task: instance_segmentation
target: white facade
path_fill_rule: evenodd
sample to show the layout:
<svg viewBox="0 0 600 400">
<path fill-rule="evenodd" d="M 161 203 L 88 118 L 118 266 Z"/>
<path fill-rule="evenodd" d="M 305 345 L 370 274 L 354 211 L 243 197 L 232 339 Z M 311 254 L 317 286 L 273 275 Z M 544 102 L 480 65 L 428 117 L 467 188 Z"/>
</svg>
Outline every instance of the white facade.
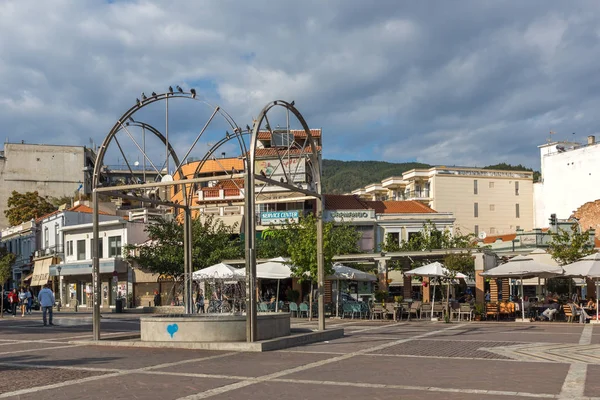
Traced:
<svg viewBox="0 0 600 400">
<path fill-rule="evenodd" d="M 600 147 L 593 136 L 589 136 L 587 145 L 582 145 L 575 143 L 554 142 L 540 146 L 542 180 L 534 185 L 534 198 L 535 216 L 534 227 L 540 228 L 549 226 L 550 215 L 554 213 L 558 219 L 567 219 L 584 203 L 600 199 Z"/>
</svg>

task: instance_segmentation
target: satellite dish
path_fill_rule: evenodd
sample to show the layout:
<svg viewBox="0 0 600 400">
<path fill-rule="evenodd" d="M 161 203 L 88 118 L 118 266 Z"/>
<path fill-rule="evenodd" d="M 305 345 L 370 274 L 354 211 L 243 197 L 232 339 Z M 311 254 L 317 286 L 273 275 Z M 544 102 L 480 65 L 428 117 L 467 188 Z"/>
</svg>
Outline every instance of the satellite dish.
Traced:
<svg viewBox="0 0 600 400">
<path fill-rule="evenodd" d="M 487 236 L 486 232 L 482 231 L 483 232 L 480 232 L 478 236 L 480 238 L 478 239 L 484 240 Z"/>
<path fill-rule="evenodd" d="M 171 175 L 167 174 L 162 177 L 161 182 L 171 182 L 173 181 L 173 177 Z"/>
</svg>

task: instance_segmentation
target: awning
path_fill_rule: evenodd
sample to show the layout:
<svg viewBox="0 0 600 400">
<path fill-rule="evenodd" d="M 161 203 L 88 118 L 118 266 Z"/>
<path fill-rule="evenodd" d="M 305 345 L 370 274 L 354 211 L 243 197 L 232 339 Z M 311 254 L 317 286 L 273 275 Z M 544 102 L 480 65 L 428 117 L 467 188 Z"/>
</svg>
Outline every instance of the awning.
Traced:
<svg viewBox="0 0 600 400">
<path fill-rule="evenodd" d="M 31 283 L 31 286 L 41 286 L 45 285 L 48 281 L 49 277 L 49 268 L 53 261 L 55 257 L 48 257 L 40 260 L 36 260 L 34 266 L 34 270 Z"/>
<path fill-rule="evenodd" d="M 32 278 L 33 274 L 32 272 L 31 274 L 27 275 L 21 279 L 24 281 L 26 281 Z"/>
<path fill-rule="evenodd" d="M 85 275 L 92 275 L 92 265 L 91 261 L 86 263 L 79 263 L 57 264 L 51 265 L 49 271 L 50 276 L 57 276 L 59 275 L 57 267 L 61 267 L 60 276 Z M 127 272 L 127 263 L 122 260 L 104 260 L 100 262 L 100 273 L 114 273 L 112 272 L 122 273 Z"/>
</svg>

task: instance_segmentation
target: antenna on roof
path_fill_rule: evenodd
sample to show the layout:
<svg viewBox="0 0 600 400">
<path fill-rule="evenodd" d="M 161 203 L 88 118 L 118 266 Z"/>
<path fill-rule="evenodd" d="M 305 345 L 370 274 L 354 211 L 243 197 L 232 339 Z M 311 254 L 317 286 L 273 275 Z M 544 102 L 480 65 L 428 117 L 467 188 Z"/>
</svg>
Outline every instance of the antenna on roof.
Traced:
<svg viewBox="0 0 600 400">
<path fill-rule="evenodd" d="M 551 130 L 549 133 L 549 138 L 548 136 L 547 142 L 549 143 L 553 142 L 553 135 L 554 135 L 557 133 Z"/>
</svg>

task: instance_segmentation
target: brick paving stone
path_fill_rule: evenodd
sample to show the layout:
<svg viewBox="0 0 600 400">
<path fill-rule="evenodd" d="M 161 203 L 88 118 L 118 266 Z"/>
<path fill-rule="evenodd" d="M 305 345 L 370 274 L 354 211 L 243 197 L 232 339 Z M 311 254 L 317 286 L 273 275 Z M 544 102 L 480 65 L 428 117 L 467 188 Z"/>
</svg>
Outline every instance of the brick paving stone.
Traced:
<svg viewBox="0 0 600 400">
<path fill-rule="evenodd" d="M 516 342 L 541 343 L 579 343 L 579 335 L 553 335 L 550 333 L 527 333 L 519 334 L 519 332 L 514 332 L 498 333 L 492 332 L 462 331 L 455 330 L 457 331 L 443 332 L 430 336 L 433 339 L 438 339 L 467 340 L 492 341 L 497 342 L 504 341 L 518 343 Z"/>
<path fill-rule="evenodd" d="M 232 380 L 210 379 L 193 377 L 138 374 L 134 373 L 126 375 L 106 378 L 95 381 L 86 382 L 43 391 L 19 396 L 19 400 L 62 399 L 76 400 L 113 399 L 129 400 L 134 399 L 149 399 L 172 400 L 236 382 Z"/>
<path fill-rule="evenodd" d="M 105 372 L 60 370 L 56 369 L 25 368 L 5 367 L 0 366 L 0 394 L 37 386 L 42 386 L 66 381 L 76 379 L 86 378 L 86 377 L 103 375 Z"/>
<path fill-rule="evenodd" d="M 587 374 L 587 378 L 584 393 L 585 396 L 596 397 L 600 397 L 600 365 L 588 365 Z"/>
<path fill-rule="evenodd" d="M 382 388 L 362 387 L 343 385 L 338 386 L 300 383 L 268 382 L 251 385 L 215 396 L 211 399 L 221 400 L 257 399 L 264 400 L 302 400 L 345 399 L 392 400 L 437 400 L 441 399 L 448 400 L 523 400 L 527 398 L 515 396 L 471 394 L 446 392 L 438 392 Z"/>
<path fill-rule="evenodd" d="M 407 339 L 415 335 L 398 335 L 393 338 L 386 337 L 382 338 L 378 336 L 375 338 L 367 336 L 346 336 L 346 337 L 330 341 L 329 343 L 323 342 L 314 343 L 306 345 L 294 347 L 293 349 L 297 351 L 323 352 L 346 353 L 370 348 L 379 345 L 389 343 L 394 340 Z"/>
<path fill-rule="evenodd" d="M 366 383 L 429 386 L 453 388 L 463 388 L 555 394 L 559 394 L 570 364 L 546 363 L 523 363 L 494 360 L 476 360 L 413 358 L 409 360 L 395 357 L 356 356 L 350 359 L 292 374 L 287 377 L 297 379 L 361 382 Z M 532 375 L 532 370 L 541 372 Z"/>
<path fill-rule="evenodd" d="M 413 355 L 418 356 L 429 356 L 454 358 L 459 357 L 468 358 L 491 359 L 510 359 L 510 358 L 479 349 L 486 347 L 500 347 L 514 345 L 514 342 L 479 342 L 427 340 L 414 340 L 404 343 L 374 352 L 373 354 Z"/>
<path fill-rule="evenodd" d="M 0 362 L 4 356 L 10 356 L 10 352 L 17 351 L 31 350 L 47 348 L 59 346 L 64 346 L 66 343 L 54 342 L 35 342 L 22 342 L 7 344 L 0 342 Z"/>
<path fill-rule="evenodd" d="M 161 371 L 210 374 L 249 377 L 256 377 L 273 373 L 283 370 L 330 358 L 333 356 L 329 355 L 284 352 L 283 352 L 278 352 L 252 353 L 240 353 L 233 356 L 183 364 L 156 370 Z"/>
<path fill-rule="evenodd" d="M 219 352 L 200 350 L 194 350 L 159 348 L 148 349 L 140 348 L 92 346 L 80 346 L 68 348 L 50 350 L 34 353 L 16 354 L 12 357 L 2 358 L 6 362 L 18 362 L 34 366 L 38 364 L 49 366 L 74 366 L 104 368 L 133 369 L 141 368 L 158 364 L 174 362 L 222 354 L 226 352 Z"/>
</svg>

